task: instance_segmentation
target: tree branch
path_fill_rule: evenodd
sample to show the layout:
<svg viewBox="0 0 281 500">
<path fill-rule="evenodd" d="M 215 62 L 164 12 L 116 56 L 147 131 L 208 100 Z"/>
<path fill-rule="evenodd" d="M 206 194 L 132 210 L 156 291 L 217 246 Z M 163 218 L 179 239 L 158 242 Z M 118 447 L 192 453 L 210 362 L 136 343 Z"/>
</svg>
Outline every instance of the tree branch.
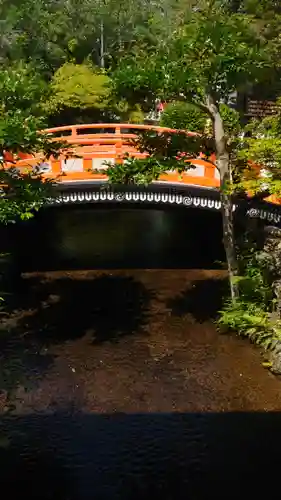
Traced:
<svg viewBox="0 0 281 500">
<path fill-rule="evenodd" d="M 178 100 L 181 101 L 185 101 L 197 107 L 207 114 L 212 118 L 213 115 L 207 105 L 202 102 L 198 101 L 196 101 L 191 97 L 193 96 L 187 97 L 189 96 L 179 94 L 178 96 Z"/>
</svg>

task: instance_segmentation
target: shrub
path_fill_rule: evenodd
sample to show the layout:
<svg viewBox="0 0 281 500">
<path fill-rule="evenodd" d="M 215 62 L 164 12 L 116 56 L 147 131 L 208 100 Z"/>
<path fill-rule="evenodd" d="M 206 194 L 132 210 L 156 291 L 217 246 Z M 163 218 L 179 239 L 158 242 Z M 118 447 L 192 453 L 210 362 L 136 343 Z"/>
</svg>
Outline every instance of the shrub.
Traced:
<svg viewBox="0 0 281 500">
<path fill-rule="evenodd" d="M 54 75 L 50 85 L 50 98 L 46 105 L 46 112 L 50 114 L 57 112 L 64 108 L 77 109 L 103 109 L 107 106 L 110 93 L 110 78 L 104 73 L 88 64 L 80 64 L 66 63 L 60 67 Z"/>
<path fill-rule="evenodd" d="M 196 106 L 189 103 L 183 102 L 174 102 L 167 105 L 161 117 L 160 124 L 162 126 L 177 129 L 187 130 L 197 132 L 203 132 L 205 128 L 207 121 L 207 115 Z"/>
<path fill-rule="evenodd" d="M 239 297 L 235 302 L 227 300 L 223 308 L 220 312 L 218 324 L 221 329 L 235 332 L 240 335 L 248 338 L 254 343 L 262 347 L 266 350 L 274 351 L 281 341 L 281 322 L 277 315 L 274 314 L 276 300 L 274 296 L 273 287 L 274 275 L 271 268 L 271 261 L 266 258 L 265 252 L 257 251 L 251 248 L 243 253 L 240 248 L 239 264 L 241 275 L 236 278 L 239 289 Z"/>
<path fill-rule="evenodd" d="M 144 114 L 142 111 L 140 106 L 138 105 L 136 105 L 134 109 L 129 112 L 128 122 L 131 123 L 140 124 L 144 123 Z"/>
</svg>

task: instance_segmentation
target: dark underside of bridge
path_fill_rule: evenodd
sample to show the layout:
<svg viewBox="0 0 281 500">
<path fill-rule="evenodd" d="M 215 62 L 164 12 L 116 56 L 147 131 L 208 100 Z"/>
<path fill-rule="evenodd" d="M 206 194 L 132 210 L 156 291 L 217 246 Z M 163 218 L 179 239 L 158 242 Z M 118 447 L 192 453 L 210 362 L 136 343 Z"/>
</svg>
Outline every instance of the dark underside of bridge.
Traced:
<svg viewBox="0 0 281 500">
<path fill-rule="evenodd" d="M 9 231 L 9 239 L 17 253 L 20 264 L 23 271 L 41 271 L 75 269 L 126 268 L 211 268 L 221 266 L 218 262 L 224 259 L 220 213 L 195 208 L 159 207 L 136 208 L 124 205 L 89 205 L 62 206 L 44 209 L 31 221 Z"/>
</svg>

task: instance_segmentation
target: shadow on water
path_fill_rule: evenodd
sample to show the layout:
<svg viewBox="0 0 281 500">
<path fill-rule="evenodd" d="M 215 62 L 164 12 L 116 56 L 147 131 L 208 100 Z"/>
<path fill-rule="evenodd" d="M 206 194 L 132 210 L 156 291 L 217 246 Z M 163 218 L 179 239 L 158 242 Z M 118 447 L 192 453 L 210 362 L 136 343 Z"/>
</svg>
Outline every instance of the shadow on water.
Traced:
<svg viewBox="0 0 281 500">
<path fill-rule="evenodd" d="M 193 414 L 189 413 L 147 414 L 94 414 L 59 412 L 54 414 L 40 414 L 21 417 L 6 417 L 1 420 L 1 432 L 5 447 L 0 448 L 0 481 L 2 491 L 8 492 L 10 497 L 15 498 L 70 500 L 149 499 L 157 495 L 164 500 L 220 498 L 247 498 L 249 493 L 270 496 L 279 490 L 280 449 L 281 441 L 280 433 L 281 413 L 211 413 Z"/>
<path fill-rule="evenodd" d="M 140 282 L 132 277 L 105 274 L 92 279 L 73 279 L 63 278 L 44 283 L 38 278 L 28 279 L 21 290 L 21 294 L 13 300 L 6 312 L 12 312 L 15 307 L 19 308 L 19 314 L 5 327 L 3 316 L 0 334 L 0 396 L 2 390 L 9 395 L 20 385 L 28 391 L 36 387 L 54 363 L 55 356 L 49 353 L 47 349 L 49 345 L 62 344 L 69 340 L 76 340 L 86 335 L 91 336 L 93 344 L 101 344 L 105 342 L 113 343 L 126 336 L 140 333 L 144 334 L 147 321 L 150 302 L 153 296 L 153 292 L 149 290 Z"/>
<path fill-rule="evenodd" d="M 1 349 L 0 358 L 0 409 L 2 403 L 5 407 L 6 402 L 6 398 L 11 396 L 14 391 L 21 385 L 25 392 L 31 390 L 36 387 L 39 382 L 48 371 L 53 364 L 54 360 L 54 356 L 42 350 L 38 342 L 24 339 L 24 337 L 18 337 L 14 335 L 9 336 L 9 339 L 5 339 L 1 333 L 2 336 L 0 345 Z M 1 394 L 3 398 L 3 403 L 1 400 Z"/>
<path fill-rule="evenodd" d="M 217 316 L 223 304 L 224 299 L 228 294 L 229 290 L 228 285 L 228 279 L 209 279 L 194 281 L 178 296 L 167 301 L 167 306 L 171 311 L 172 314 L 176 316 L 182 316 L 190 312 L 197 322 L 204 322 L 208 320 L 214 320 Z"/>
<path fill-rule="evenodd" d="M 123 337 L 144 331 L 147 320 L 150 302 L 153 296 L 153 292 L 147 289 L 144 284 L 132 277 L 104 274 L 92 279 L 81 279 L 62 278 L 42 283 L 40 279 L 34 278 L 32 289 L 27 293 L 23 292 L 20 298 L 21 310 L 33 310 L 32 314 L 23 316 L 17 321 L 15 333 L 28 332 L 29 337 L 36 336 L 45 345 L 59 343 L 80 338 L 87 334 L 91 335 L 94 343 L 98 344 L 109 341 L 114 342 Z M 26 287 L 30 287 L 30 280 L 27 280 Z"/>
</svg>

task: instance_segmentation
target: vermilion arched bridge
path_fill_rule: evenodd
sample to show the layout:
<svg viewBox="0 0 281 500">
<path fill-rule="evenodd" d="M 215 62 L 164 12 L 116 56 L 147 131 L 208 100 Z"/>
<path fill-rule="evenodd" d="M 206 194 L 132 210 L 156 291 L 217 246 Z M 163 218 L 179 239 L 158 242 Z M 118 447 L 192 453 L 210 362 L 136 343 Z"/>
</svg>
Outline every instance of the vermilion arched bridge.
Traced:
<svg viewBox="0 0 281 500">
<path fill-rule="evenodd" d="M 17 162 L 17 168 L 22 169 L 31 168 L 39 164 L 43 177 L 57 179 L 58 196 L 55 203 L 132 203 L 140 205 L 148 204 L 165 205 L 174 205 L 214 210 L 220 210 L 219 189 L 219 174 L 215 166 L 200 157 L 189 160 L 194 167 L 180 176 L 174 171 L 169 171 L 146 188 L 135 186 L 108 187 L 103 189 L 107 182 L 106 169 L 106 163 L 116 164 L 116 169 L 126 154 L 137 157 L 145 157 L 146 153 L 141 153 L 131 144 L 139 130 L 154 130 L 159 133 L 166 132 L 174 133 L 178 131 L 172 129 L 147 125 L 127 124 L 88 124 L 82 125 L 65 126 L 46 130 L 56 140 L 61 139 L 72 146 L 71 157 L 52 158 L 46 163 L 40 155 L 34 157 L 21 155 L 21 160 Z M 281 224 L 281 202 L 273 196 L 261 203 L 251 208 L 248 212 L 249 216 L 259 217 L 272 224 Z M 96 169 L 103 170 L 96 174 Z"/>
</svg>

